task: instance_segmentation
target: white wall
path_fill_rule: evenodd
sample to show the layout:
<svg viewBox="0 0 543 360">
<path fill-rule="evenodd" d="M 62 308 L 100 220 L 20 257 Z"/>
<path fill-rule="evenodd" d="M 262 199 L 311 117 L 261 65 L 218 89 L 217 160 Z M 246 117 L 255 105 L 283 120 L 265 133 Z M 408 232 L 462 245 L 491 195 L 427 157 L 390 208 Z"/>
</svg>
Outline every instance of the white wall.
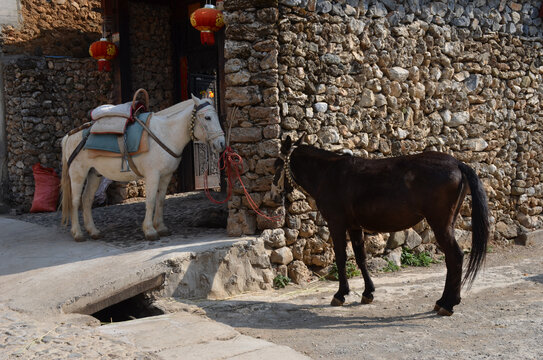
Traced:
<svg viewBox="0 0 543 360">
<path fill-rule="evenodd" d="M 0 25 L 18 25 L 20 16 L 20 0 L 0 0 Z"/>
</svg>

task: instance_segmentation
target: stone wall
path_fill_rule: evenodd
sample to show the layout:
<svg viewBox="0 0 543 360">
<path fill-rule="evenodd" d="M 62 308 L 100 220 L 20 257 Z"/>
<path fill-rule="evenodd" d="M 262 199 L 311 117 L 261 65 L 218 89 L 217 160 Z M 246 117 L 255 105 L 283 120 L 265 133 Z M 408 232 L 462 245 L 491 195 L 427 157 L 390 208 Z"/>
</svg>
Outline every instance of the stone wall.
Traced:
<svg viewBox="0 0 543 360">
<path fill-rule="evenodd" d="M 34 191 L 34 181 L 31 166 L 38 162 L 45 166 L 55 168 L 60 174 L 61 164 L 61 150 L 60 143 L 63 136 L 70 130 L 90 120 L 89 111 L 102 103 L 107 103 L 110 97 L 111 85 L 110 74 L 97 72 L 96 62 L 92 59 L 58 59 L 39 57 L 22 57 L 4 64 L 4 84 L 7 148 L 7 163 L 9 179 L 7 198 L 14 204 L 20 206 L 25 212 L 30 208 Z"/>
<path fill-rule="evenodd" d="M 88 49 L 91 43 L 98 40 L 101 36 L 101 24 L 102 18 L 99 11 L 101 4 L 100 0 L 20 0 L 22 21 L 21 26 L 3 26 L 1 35 L 2 50 L 3 54 L 25 54 L 38 56 L 45 55 L 80 57 L 89 57 Z"/>
<path fill-rule="evenodd" d="M 279 153 L 281 126 L 279 101 L 278 74 L 279 33 L 277 25 L 279 14 L 277 1 L 257 1 L 231 0 L 225 2 L 225 21 L 227 25 L 225 32 L 225 81 L 226 89 L 225 100 L 231 111 L 235 107 L 240 108 L 232 124 L 231 139 L 233 149 L 244 158 L 244 173 L 241 180 L 249 190 L 252 197 L 265 213 L 277 215 L 285 210 L 264 197 L 270 187 L 274 172 L 273 164 Z M 230 235 L 252 234 L 258 229 L 263 229 L 275 226 L 261 217 L 257 218 L 247 203 L 240 184 L 236 182 L 235 193 L 229 204 L 229 214 L 227 230 Z"/>
<path fill-rule="evenodd" d="M 100 8 L 100 0 L 49 1 L 43 0 L 34 1 L 21 0 L 22 23 L 18 27 L 4 26 L 0 37 L 2 44 L 1 54 L 3 84 L 4 118 L 6 133 L 5 145 L 6 151 L 7 177 L 2 179 L 2 189 L 4 193 L 0 197 L 23 211 L 29 211 L 34 191 L 34 181 L 31 166 L 37 162 L 60 171 L 60 159 L 61 155 L 60 140 L 70 130 L 89 120 L 89 110 L 101 104 L 111 102 L 111 74 L 98 72 L 96 61 L 90 58 L 88 51 L 90 44 L 101 37 L 101 14 L 95 10 Z"/>
<path fill-rule="evenodd" d="M 312 145 L 333 151 L 351 149 L 355 155 L 375 158 L 433 150 L 450 153 L 475 168 L 482 179 L 489 197 L 494 238 L 498 240 L 514 238 L 518 233 L 532 230 L 542 225 L 543 193 L 540 170 L 542 160 L 541 113 L 542 73 L 541 20 L 537 16 L 540 2 L 470 1 L 442 2 L 406 1 L 402 2 L 345 0 L 329 1 L 279 0 L 276 24 L 261 19 L 262 8 L 238 11 L 233 5 L 242 1 L 226 1 L 227 19 L 227 73 L 231 74 L 227 95 L 230 105 L 240 105 L 242 113 L 233 134 L 235 145 L 247 162 L 246 176 L 257 199 L 261 200 L 269 187 L 268 176 L 279 146 L 275 138 L 266 139 L 264 129 L 279 120 L 281 138 L 291 135 L 296 138 L 305 130 Z M 285 204 L 287 212 L 284 228 L 265 232 L 264 236 L 280 271 L 286 273 L 286 265 L 304 270 L 301 262 L 315 270 L 324 268 L 333 261 L 333 252 L 326 223 L 300 192 L 289 193 Z M 256 231 L 255 220 L 240 199 L 233 199 L 228 229 L 234 233 Z M 275 72 L 266 86 L 276 92 L 272 102 L 265 107 L 262 84 L 257 81 L 266 73 L 262 62 L 277 50 L 277 88 L 274 84 Z M 385 235 L 369 236 L 366 242 L 369 252 L 374 255 L 388 254 L 395 243 Z M 459 238 L 469 239 L 471 209 L 466 200 L 457 224 Z M 423 222 L 416 227 L 417 244 L 431 242 L 431 234 Z M 266 52 L 254 47 L 270 38 L 271 47 Z M 265 122 L 251 114 L 262 114 L 262 108 L 267 110 Z M 266 143 L 273 144 L 270 152 L 262 148 Z M 262 32 L 273 28 L 273 37 Z M 278 206 L 275 211 L 280 213 L 285 208 Z"/>
</svg>

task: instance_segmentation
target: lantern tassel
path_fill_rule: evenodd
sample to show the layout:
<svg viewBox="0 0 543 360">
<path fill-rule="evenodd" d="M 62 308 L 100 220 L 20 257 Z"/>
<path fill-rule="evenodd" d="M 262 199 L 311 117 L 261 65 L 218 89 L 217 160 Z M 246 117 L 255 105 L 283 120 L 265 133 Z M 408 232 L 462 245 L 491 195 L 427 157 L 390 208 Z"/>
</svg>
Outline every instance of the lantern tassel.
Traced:
<svg viewBox="0 0 543 360">
<path fill-rule="evenodd" d="M 204 45 L 213 46 L 215 43 L 214 37 L 214 33 L 210 31 L 201 31 L 200 37 L 201 39 L 201 43 Z"/>
<path fill-rule="evenodd" d="M 105 59 L 99 59 L 98 62 L 98 70 L 101 71 L 107 71 L 107 72 L 111 71 L 111 67 L 110 62 Z"/>
</svg>

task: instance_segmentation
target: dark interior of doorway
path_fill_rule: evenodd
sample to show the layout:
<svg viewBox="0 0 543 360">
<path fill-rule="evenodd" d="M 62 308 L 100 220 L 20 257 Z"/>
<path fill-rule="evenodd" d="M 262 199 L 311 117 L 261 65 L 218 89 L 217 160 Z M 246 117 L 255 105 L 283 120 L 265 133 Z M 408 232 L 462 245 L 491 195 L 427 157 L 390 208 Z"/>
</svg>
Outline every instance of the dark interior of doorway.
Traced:
<svg viewBox="0 0 543 360">
<path fill-rule="evenodd" d="M 224 47 L 224 30 L 215 34 L 215 46 L 202 45 L 200 41 L 200 33 L 193 28 L 190 23 L 190 15 L 194 10 L 204 6 L 207 1 L 183 0 L 172 2 L 172 37 L 174 48 L 174 64 L 178 64 L 173 71 L 176 80 L 174 85 L 175 97 L 179 102 L 190 98 L 192 94 L 196 96 L 209 95 L 209 90 L 213 91 L 214 97 L 221 120 L 224 124 L 225 113 L 221 99 L 224 93 L 223 82 L 222 64 L 224 63 L 222 51 Z M 178 184 L 177 192 L 187 192 L 195 189 L 194 174 L 194 155 L 192 146 L 187 146 L 183 153 L 181 164 L 177 172 Z"/>
</svg>

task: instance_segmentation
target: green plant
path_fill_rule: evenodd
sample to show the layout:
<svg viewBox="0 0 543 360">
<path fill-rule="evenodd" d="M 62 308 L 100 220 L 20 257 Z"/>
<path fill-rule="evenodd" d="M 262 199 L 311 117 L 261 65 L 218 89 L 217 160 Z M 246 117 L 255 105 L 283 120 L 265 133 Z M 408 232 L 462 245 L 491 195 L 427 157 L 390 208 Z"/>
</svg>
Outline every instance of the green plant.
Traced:
<svg viewBox="0 0 543 360">
<path fill-rule="evenodd" d="M 422 252 L 418 254 L 414 254 L 410 249 L 404 248 L 401 255 L 401 261 L 402 265 L 409 266 L 419 266 L 428 267 L 432 263 L 436 263 L 432 258 L 428 252 Z"/>
<path fill-rule="evenodd" d="M 279 288 L 284 288 L 290 283 L 291 279 L 288 277 L 281 274 L 278 274 L 274 279 L 273 281 L 274 287 Z"/>
<path fill-rule="evenodd" d="M 352 278 L 361 275 L 361 271 L 357 268 L 357 266 L 354 262 L 350 261 L 346 261 L 346 272 L 347 278 Z M 327 278 L 335 280 L 339 280 L 338 273 L 337 264 L 334 262 L 332 265 L 330 272 L 328 274 Z"/>
<path fill-rule="evenodd" d="M 387 260 L 387 266 L 385 266 L 382 270 L 385 272 L 393 272 L 401 270 L 399 269 L 401 268 L 392 261 L 391 260 Z"/>
</svg>

